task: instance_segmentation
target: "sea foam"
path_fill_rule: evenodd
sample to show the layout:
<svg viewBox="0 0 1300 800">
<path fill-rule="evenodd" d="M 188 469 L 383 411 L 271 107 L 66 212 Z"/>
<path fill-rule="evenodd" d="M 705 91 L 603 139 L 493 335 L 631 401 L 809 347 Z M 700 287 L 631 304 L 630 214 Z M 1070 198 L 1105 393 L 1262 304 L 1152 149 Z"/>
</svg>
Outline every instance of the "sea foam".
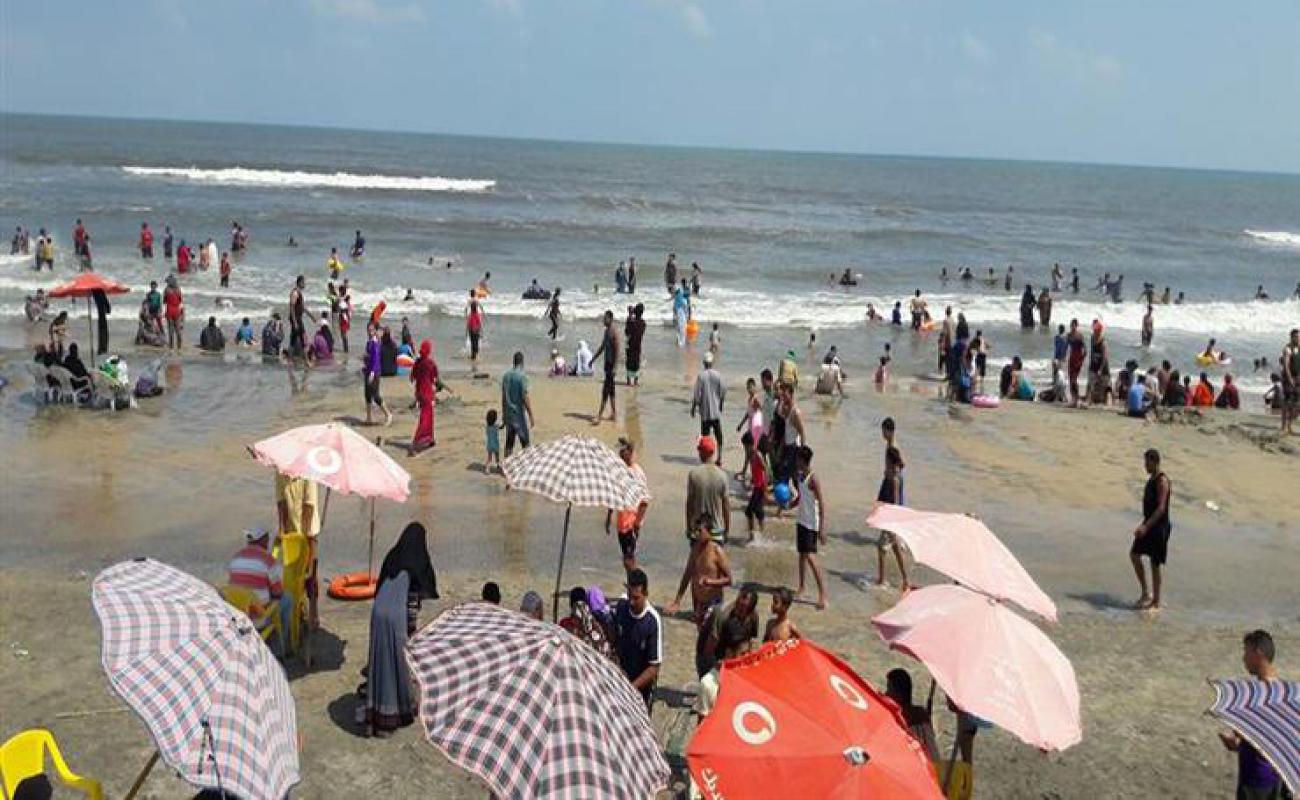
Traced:
<svg viewBox="0 0 1300 800">
<path fill-rule="evenodd" d="M 345 172 L 327 173 L 257 169 L 238 167 L 211 169 L 192 167 L 154 167 L 125 165 L 120 169 L 134 176 L 178 179 L 211 184 L 294 188 L 315 187 L 342 189 L 371 189 L 395 191 L 440 192 L 489 192 L 497 183 L 493 180 L 448 178 L 433 176 L 396 176 L 373 174 L 354 174 Z"/>
<path fill-rule="evenodd" d="M 1300 234 L 1284 231 L 1260 231 L 1245 229 L 1244 234 L 1254 239 L 1276 245 L 1300 248 Z"/>
</svg>

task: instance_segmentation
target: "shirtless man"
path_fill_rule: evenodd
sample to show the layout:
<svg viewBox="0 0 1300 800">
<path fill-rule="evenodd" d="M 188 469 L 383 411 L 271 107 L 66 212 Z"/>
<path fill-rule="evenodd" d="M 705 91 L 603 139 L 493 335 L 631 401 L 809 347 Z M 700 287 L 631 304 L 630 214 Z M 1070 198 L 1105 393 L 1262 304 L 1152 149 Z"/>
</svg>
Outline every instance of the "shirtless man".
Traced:
<svg viewBox="0 0 1300 800">
<path fill-rule="evenodd" d="M 793 595 L 790 589 L 783 587 L 776 589 L 772 597 L 771 608 L 772 617 L 767 621 L 763 640 L 764 642 L 789 640 L 802 638 L 802 634 L 789 616 L 789 612 L 793 602 Z"/>
<path fill-rule="evenodd" d="M 677 613 L 680 608 L 680 602 L 688 586 L 690 587 L 693 607 L 693 619 L 697 626 L 703 625 L 710 610 L 721 602 L 724 588 L 732 585 L 732 572 L 727 554 L 712 538 L 714 521 L 709 513 L 704 512 L 694 521 L 691 539 L 692 544 L 675 597 L 667 609 L 669 614 Z"/>
<path fill-rule="evenodd" d="M 298 275 L 294 285 L 289 294 L 290 340 L 290 354 L 295 357 L 303 355 L 305 351 L 305 329 L 303 318 L 304 313 L 310 317 L 314 324 L 318 319 L 305 306 L 304 292 L 305 286 L 305 276 Z"/>
</svg>

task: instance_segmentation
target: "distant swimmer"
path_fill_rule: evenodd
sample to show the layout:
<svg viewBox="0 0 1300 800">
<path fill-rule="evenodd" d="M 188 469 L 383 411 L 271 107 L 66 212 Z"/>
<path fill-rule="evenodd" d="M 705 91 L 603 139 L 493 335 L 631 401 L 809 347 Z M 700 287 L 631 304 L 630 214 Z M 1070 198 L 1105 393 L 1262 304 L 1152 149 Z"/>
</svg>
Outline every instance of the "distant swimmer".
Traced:
<svg viewBox="0 0 1300 800">
<path fill-rule="evenodd" d="M 551 293 L 540 285 L 535 277 L 530 286 L 522 293 L 522 298 L 528 300 L 545 300 L 550 299 Z"/>
<path fill-rule="evenodd" d="M 902 327 L 901 301 L 896 301 L 893 307 L 891 315 L 891 325 Z"/>
<path fill-rule="evenodd" d="M 702 270 L 697 262 L 692 262 L 691 269 L 690 286 L 692 296 L 699 298 L 702 279 Z"/>
<path fill-rule="evenodd" d="M 676 253 L 669 253 L 665 266 L 664 277 L 664 282 L 668 293 L 672 294 L 676 291 L 677 283 L 677 276 Z"/>
<path fill-rule="evenodd" d="M 548 337 L 554 342 L 557 338 L 561 311 L 560 300 L 561 290 L 558 286 L 552 294 L 550 298 L 550 303 L 547 310 L 546 315 L 550 322 L 550 328 L 548 332 Z"/>
<path fill-rule="evenodd" d="M 476 290 L 480 298 L 484 298 L 490 296 L 492 292 L 490 286 L 491 273 L 489 271 L 484 273 L 484 275 L 479 281 L 476 287 Z"/>
<path fill-rule="evenodd" d="M 949 276 L 948 271 L 946 266 L 941 268 L 940 281 L 945 284 L 950 280 Z"/>
<path fill-rule="evenodd" d="M 1005 291 L 1011 291 L 1013 286 L 1013 266 L 1009 265 L 1005 274 L 1003 287 Z"/>
<path fill-rule="evenodd" d="M 1080 280 L 1077 267 L 1071 269 L 1071 289 L 1074 294 L 1078 294 L 1080 290 Z"/>
<path fill-rule="evenodd" d="M 1174 302 L 1174 305 L 1180 305 L 1184 304 L 1185 298 L 1185 292 L 1180 291 L 1177 296 Z M 1298 287 L 1298 291 L 1300 291 L 1300 287 Z"/>
<path fill-rule="evenodd" d="M 965 267 L 961 270 L 960 279 L 964 282 L 969 282 L 973 280 L 973 273 L 969 267 Z"/>
<path fill-rule="evenodd" d="M 355 236 L 351 251 L 351 258 L 355 260 L 363 257 L 365 248 L 365 239 L 360 229 L 355 231 Z"/>
<path fill-rule="evenodd" d="M 995 287 L 997 283 L 997 279 L 996 277 L 994 268 L 990 267 L 988 270 L 988 275 L 985 281 L 986 285 L 990 287 Z"/>
<path fill-rule="evenodd" d="M 1254 297 L 1255 300 L 1269 300 L 1269 295 L 1265 290 L 1262 284 L 1257 286 L 1257 290 Z"/>
<path fill-rule="evenodd" d="M 1166 305 L 1170 304 L 1171 300 L 1171 287 L 1166 286 L 1163 292 L 1160 297 L 1159 304 Z"/>
<path fill-rule="evenodd" d="M 875 322 L 880 321 L 884 318 L 877 312 L 872 303 L 868 303 L 867 306 L 866 316 L 869 322 Z"/>
<path fill-rule="evenodd" d="M 1059 263 L 1054 263 L 1051 272 L 1051 290 L 1058 293 L 1061 289 L 1061 282 L 1064 277 L 1063 271 Z"/>
<path fill-rule="evenodd" d="M 858 281 L 851 271 L 852 270 L 846 268 L 839 279 L 839 286 L 850 287 L 858 285 Z"/>
<path fill-rule="evenodd" d="M 298 247 L 298 243 L 294 237 L 290 235 L 286 243 L 286 247 Z"/>
<path fill-rule="evenodd" d="M 614 275 L 615 291 L 621 294 L 627 292 L 627 280 L 626 265 L 624 261 L 620 261 L 615 271 Z"/>
<path fill-rule="evenodd" d="M 415 298 L 412 288 L 408 288 L 402 302 L 414 302 Z"/>
<path fill-rule="evenodd" d="M 1141 343 L 1143 347 L 1149 347 L 1152 343 L 1154 328 L 1153 306 L 1148 304 L 1142 321 L 1141 338 Z"/>
<path fill-rule="evenodd" d="M 627 286 L 627 293 L 636 293 L 637 275 L 635 257 L 631 255 L 628 259 Z"/>
<path fill-rule="evenodd" d="M 1300 281 L 1298 281 L 1294 292 L 1293 293 L 1293 297 L 1296 299 L 1300 299 Z"/>
</svg>

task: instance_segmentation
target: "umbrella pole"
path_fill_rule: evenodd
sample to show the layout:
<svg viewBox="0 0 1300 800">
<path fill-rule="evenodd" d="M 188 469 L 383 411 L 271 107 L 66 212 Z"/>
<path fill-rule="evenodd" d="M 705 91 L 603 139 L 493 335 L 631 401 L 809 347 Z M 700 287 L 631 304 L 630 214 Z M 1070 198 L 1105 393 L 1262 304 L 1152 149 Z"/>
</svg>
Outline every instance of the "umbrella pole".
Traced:
<svg viewBox="0 0 1300 800">
<path fill-rule="evenodd" d="M 567 546 L 567 538 L 569 530 L 572 507 L 572 503 L 569 503 L 566 508 L 565 519 L 555 586 L 553 597 L 553 609 L 552 620 L 558 619 L 558 605 L 563 568 Z"/>
<path fill-rule="evenodd" d="M 151 757 L 137 777 L 125 797 L 125 800 L 134 800 L 134 799 L 146 780 L 152 769 L 156 764 L 160 757 L 159 751 L 155 750 Z"/>
<path fill-rule="evenodd" d="M 369 540 L 368 565 L 368 570 L 367 574 L 373 582 L 374 578 L 373 563 L 373 555 L 375 531 L 375 497 L 370 498 L 370 513 Z"/>
<path fill-rule="evenodd" d="M 323 528 L 326 516 L 328 511 L 331 494 L 331 490 L 329 486 L 326 486 L 326 491 L 322 509 L 320 513 L 318 522 L 319 528 Z"/>
<path fill-rule="evenodd" d="M 94 362 L 94 357 L 96 352 L 94 338 L 94 323 L 91 311 L 91 298 L 87 294 L 87 310 L 88 328 L 90 347 L 90 353 L 92 357 L 92 367 Z"/>
</svg>

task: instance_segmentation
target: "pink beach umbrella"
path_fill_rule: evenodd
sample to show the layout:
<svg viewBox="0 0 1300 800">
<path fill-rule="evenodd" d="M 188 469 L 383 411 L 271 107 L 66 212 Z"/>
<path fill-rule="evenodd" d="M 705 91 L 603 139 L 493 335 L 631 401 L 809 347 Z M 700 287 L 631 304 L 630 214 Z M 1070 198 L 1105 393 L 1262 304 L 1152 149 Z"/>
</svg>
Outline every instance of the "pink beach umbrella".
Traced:
<svg viewBox="0 0 1300 800">
<path fill-rule="evenodd" d="M 375 519 L 374 499 L 383 498 L 405 503 L 409 496 L 410 475 L 387 454 L 349 427 L 338 423 L 326 423 L 295 428 L 252 445 L 248 450 L 258 462 L 275 469 L 286 476 L 310 480 L 323 485 L 334 491 L 370 499 L 370 532 L 368 573 L 373 574 L 373 558 Z"/>
<path fill-rule="evenodd" d="M 953 585 L 923 587 L 906 595 L 895 607 L 873 618 L 873 624 L 886 644 L 923 662 L 941 688 L 962 709 L 1006 729 L 1029 744 L 1043 750 L 1063 750 L 1081 741 L 1080 700 L 1075 674 L 1069 661 L 1044 633 L 996 599 Z"/>
<path fill-rule="evenodd" d="M 1036 583 L 1016 558 L 989 528 L 978 519 L 962 514 L 921 511 L 882 502 L 875 507 L 867 519 L 867 525 L 894 533 L 903 542 L 916 560 L 946 575 L 964 586 L 1002 600 L 1008 600 L 1051 621 L 1057 621 L 1057 610 L 1053 601 Z"/>
</svg>

